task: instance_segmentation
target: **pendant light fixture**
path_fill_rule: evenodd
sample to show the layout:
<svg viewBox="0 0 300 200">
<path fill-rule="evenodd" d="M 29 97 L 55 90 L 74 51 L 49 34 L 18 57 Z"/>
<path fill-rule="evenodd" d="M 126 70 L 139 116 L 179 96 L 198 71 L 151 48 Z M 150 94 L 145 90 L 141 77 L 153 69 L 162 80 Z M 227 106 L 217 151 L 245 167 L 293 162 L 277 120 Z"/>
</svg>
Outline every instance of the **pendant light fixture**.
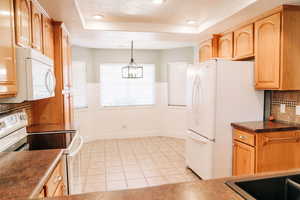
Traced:
<svg viewBox="0 0 300 200">
<path fill-rule="evenodd" d="M 133 41 L 131 41 L 131 59 L 128 65 L 124 67 L 122 67 L 122 78 L 125 79 L 136 79 L 143 78 L 143 66 L 138 66 L 135 62 L 133 56 Z"/>
</svg>

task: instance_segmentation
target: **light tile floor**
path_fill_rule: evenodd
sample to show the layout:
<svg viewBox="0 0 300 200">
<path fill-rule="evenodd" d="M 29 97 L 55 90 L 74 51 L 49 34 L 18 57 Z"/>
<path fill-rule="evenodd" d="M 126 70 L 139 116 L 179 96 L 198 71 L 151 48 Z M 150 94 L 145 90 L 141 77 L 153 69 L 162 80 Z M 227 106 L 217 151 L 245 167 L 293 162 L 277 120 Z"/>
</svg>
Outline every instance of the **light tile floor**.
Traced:
<svg viewBox="0 0 300 200">
<path fill-rule="evenodd" d="M 77 172 L 73 177 L 73 186 L 72 193 L 82 193 L 100 191 L 107 191 L 138 188 L 173 183 L 185 182 L 199 180 L 199 178 L 186 168 L 184 155 L 185 147 L 185 140 L 167 137 L 147 137 L 145 138 L 119 139 L 94 141 L 86 144 L 81 151 L 78 159 L 73 162 L 73 166 L 81 173 L 79 177 Z"/>
</svg>

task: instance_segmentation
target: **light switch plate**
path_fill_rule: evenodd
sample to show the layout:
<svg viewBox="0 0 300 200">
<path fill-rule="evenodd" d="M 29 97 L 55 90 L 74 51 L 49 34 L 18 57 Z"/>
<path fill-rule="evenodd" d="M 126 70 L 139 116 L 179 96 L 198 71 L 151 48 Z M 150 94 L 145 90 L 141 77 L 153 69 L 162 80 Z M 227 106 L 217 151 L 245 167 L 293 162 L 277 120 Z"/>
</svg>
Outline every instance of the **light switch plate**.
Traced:
<svg viewBox="0 0 300 200">
<path fill-rule="evenodd" d="M 284 104 L 280 104 L 280 113 L 285 113 L 286 111 L 286 105 Z"/>
<path fill-rule="evenodd" d="M 296 106 L 296 115 L 300 115 L 300 106 Z"/>
</svg>

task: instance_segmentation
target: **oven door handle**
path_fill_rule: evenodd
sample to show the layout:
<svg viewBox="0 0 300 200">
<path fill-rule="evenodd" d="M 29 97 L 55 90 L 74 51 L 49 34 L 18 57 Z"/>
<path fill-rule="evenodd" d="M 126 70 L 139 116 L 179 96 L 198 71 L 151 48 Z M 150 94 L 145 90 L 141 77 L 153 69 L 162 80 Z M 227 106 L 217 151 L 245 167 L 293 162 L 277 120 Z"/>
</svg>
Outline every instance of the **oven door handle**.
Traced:
<svg viewBox="0 0 300 200">
<path fill-rule="evenodd" d="M 81 149 L 83 145 L 83 138 L 84 137 L 80 136 L 78 138 L 80 141 L 80 143 L 76 150 L 74 150 L 74 151 L 69 153 L 68 156 L 73 157 L 76 155 L 77 155 L 77 154 Z"/>
</svg>

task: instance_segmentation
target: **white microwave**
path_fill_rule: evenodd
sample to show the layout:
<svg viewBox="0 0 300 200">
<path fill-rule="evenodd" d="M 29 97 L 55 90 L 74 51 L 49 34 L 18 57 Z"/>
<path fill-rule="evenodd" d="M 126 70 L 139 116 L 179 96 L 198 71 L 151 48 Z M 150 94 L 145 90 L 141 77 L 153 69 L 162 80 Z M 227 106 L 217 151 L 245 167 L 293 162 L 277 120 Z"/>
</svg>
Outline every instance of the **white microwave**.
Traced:
<svg viewBox="0 0 300 200">
<path fill-rule="evenodd" d="M 26 101 L 31 101 L 36 100 L 43 99 L 55 96 L 55 89 L 56 81 L 54 71 L 54 65 L 52 60 L 46 56 L 39 52 L 33 49 L 29 48 L 17 48 L 16 52 L 17 70 L 17 89 L 18 87 L 17 97 L 0 99 L 0 103 L 20 103 Z"/>
</svg>

